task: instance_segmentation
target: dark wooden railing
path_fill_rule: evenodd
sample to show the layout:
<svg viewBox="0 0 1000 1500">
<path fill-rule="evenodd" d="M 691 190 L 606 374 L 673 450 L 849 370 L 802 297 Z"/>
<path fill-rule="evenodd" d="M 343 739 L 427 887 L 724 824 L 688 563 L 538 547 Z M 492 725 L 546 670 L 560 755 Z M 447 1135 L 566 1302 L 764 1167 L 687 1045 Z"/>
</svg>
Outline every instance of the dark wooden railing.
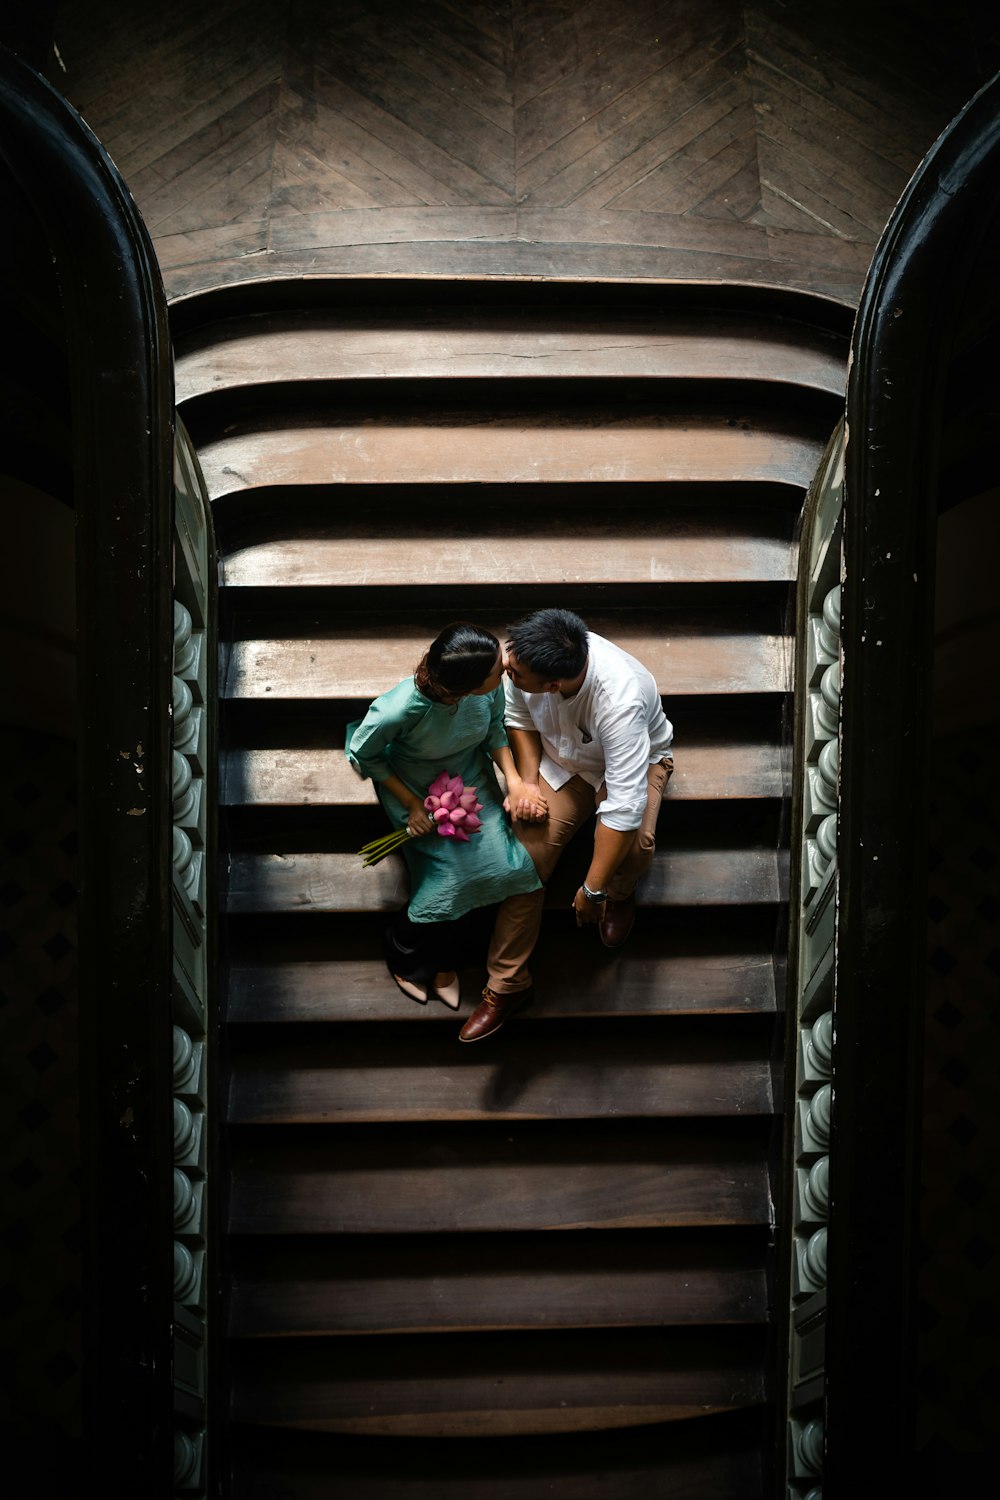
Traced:
<svg viewBox="0 0 1000 1500">
<path fill-rule="evenodd" d="M 813 506 L 837 502 L 823 527 L 807 515 L 801 560 L 799 754 L 793 837 L 804 851 L 791 905 L 829 896 L 829 943 L 813 954 L 808 916 L 791 925 L 791 975 L 799 1007 L 790 1006 L 787 1138 L 793 1145 L 786 1171 L 785 1272 L 788 1421 L 779 1435 L 778 1471 L 786 1475 L 789 1495 L 839 1500 L 903 1489 L 917 1481 L 915 1271 L 926 959 L 926 820 L 930 774 L 936 533 L 938 513 L 996 480 L 982 469 L 982 440 L 970 460 L 967 417 L 996 324 L 997 182 L 1000 177 L 1000 77 L 976 95 L 929 152 L 901 200 L 874 256 L 853 332 L 842 476 L 813 488 Z M 820 1156 L 806 1114 L 822 1080 L 808 1076 L 807 1023 L 830 1012 L 829 1112 Z M 810 804 L 809 778 L 825 781 L 808 721 L 813 698 L 840 720 L 827 768 L 837 778 L 835 823 Z M 840 576 L 840 648 L 836 664 L 817 660 L 809 632 L 823 630 L 822 605 Z M 822 1158 L 824 1215 L 811 1217 L 803 1180 Z M 821 1227 L 826 1289 L 811 1283 L 807 1247 Z M 831 868 L 817 868 L 811 848 L 825 823 Z M 815 693 L 829 675 L 830 693 Z"/>
<path fill-rule="evenodd" d="M 210 1286 L 204 1262 L 212 1208 L 205 1200 L 209 1131 L 196 1158 L 178 1162 L 192 1190 L 185 1206 L 174 1171 L 178 1116 L 196 1121 L 208 1103 L 209 995 L 213 794 L 211 723 L 175 757 L 172 683 L 212 703 L 214 544 L 195 459 L 180 437 L 178 517 L 200 510 L 198 546 L 186 548 L 183 524 L 175 537 L 175 434 L 172 359 L 163 288 L 148 234 L 113 162 L 76 112 L 28 66 L 0 48 L 0 151 L 6 170 L 33 215 L 55 267 L 71 392 L 73 502 L 76 510 L 79 815 L 79 967 L 81 1118 L 84 1166 L 84 1426 L 89 1474 L 107 1497 L 169 1496 L 201 1493 L 210 1482 L 210 1456 L 205 1450 Z M 201 982 L 194 1010 L 173 964 L 178 909 L 191 906 Z M 175 589 L 201 637 L 194 655 L 181 639 L 178 677 L 173 671 Z M 186 838 L 195 846 L 197 884 L 174 878 L 174 848 Z"/>
</svg>

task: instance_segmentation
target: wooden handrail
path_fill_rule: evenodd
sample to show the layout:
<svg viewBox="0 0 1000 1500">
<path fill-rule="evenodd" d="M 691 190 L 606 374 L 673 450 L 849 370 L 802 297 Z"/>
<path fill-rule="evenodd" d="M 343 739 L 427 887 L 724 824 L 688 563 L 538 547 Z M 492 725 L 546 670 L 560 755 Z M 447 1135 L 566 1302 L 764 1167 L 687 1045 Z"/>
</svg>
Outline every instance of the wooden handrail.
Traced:
<svg viewBox="0 0 1000 1500">
<path fill-rule="evenodd" d="M 776 1468 L 796 1497 L 821 1489 L 825 1500 L 904 1490 L 918 1479 L 914 1426 L 916 1395 L 915 1269 L 926 957 L 926 818 L 930 755 L 936 538 L 946 393 L 963 309 L 975 304 L 977 285 L 993 310 L 996 184 L 1000 170 L 1000 74 L 975 96 L 930 151 L 900 201 L 873 258 L 853 333 L 840 486 L 823 483 L 832 455 L 825 460 L 807 505 L 800 556 L 799 695 L 792 850 L 802 841 L 801 874 L 793 865 L 789 975 L 795 1001 L 789 1005 L 783 1271 L 779 1300 L 786 1420 L 779 1423 Z M 814 1018 L 830 1018 L 830 1094 L 823 1094 L 819 1132 L 801 1111 L 825 1086 L 808 1072 L 804 1025 Z M 794 921 L 815 874 L 817 901 L 829 883 L 829 942 L 811 954 L 806 922 Z M 839 651 L 828 667 L 815 659 L 811 634 L 822 630 L 821 609 L 839 575 Z M 823 1242 L 808 1260 L 812 1184 L 800 1179 L 823 1159 Z M 809 734 L 810 694 L 833 672 L 820 736 Z M 827 873 L 813 868 L 809 845 L 810 814 L 823 855 L 836 855 Z M 835 725 L 825 768 L 809 751 Z M 819 802 L 809 809 L 809 775 L 818 784 Z M 835 502 L 823 526 L 818 520 L 826 494 Z"/>
<path fill-rule="evenodd" d="M 72 107 L 23 61 L 0 47 L 0 158 L 33 214 L 55 267 L 72 400 L 73 500 L 76 512 L 79 817 L 79 1006 L 84 1219 L 84 1427 L 88 1469 L 106 1497 L 167 1496 L 174 1492 L 175 1246 L 172 1193 L 175 1089 L 172 881 L 172 681 L 175 437 L 172 360 L 164 292 L 149 236 L 122 179 L 102 146 Z"/>
<path fill-rule="evenodd" d="M 841 880 L 837 941 L 833 1143 L 831 1152 L 830 1317 L 827 1350 L 825 1499 L 858 1495 L 857 1454 L 865 1453 L 866 1494 L 905 1487 L 912 1463 L 915 1392 L 914 1262 L 926 949 L 926 814 L 929 771 L 936 539 L 944 401 L 961 306 L 979 285 L 994 307 L 995 255 L 982 255 L 994 232 L 996 183 L 1000 178 L 1000 74 L 971 100 L 930 150 L 905 191 L 874 255 L 857 316 L 847 399 L 843 620 L 842 757 L 839 838 Z"/>
</svg>

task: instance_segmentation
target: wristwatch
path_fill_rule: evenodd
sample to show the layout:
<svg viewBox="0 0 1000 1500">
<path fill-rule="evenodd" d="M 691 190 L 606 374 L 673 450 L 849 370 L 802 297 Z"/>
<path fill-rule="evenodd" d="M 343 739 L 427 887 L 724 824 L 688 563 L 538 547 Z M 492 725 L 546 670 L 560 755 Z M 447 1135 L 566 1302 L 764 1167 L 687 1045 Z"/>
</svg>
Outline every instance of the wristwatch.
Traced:
<svg viewBox="0 0 1000 1500">
<path fill-rule="evenodd" d="M 583 881 L 581 888 L 586 899 L 593 903 L 598 904 L 604 902 L 607 897 L 607 892 L 603 890 L 598 891 L 594 891 L 588 888 L 587 884 Z"/>
</svg>

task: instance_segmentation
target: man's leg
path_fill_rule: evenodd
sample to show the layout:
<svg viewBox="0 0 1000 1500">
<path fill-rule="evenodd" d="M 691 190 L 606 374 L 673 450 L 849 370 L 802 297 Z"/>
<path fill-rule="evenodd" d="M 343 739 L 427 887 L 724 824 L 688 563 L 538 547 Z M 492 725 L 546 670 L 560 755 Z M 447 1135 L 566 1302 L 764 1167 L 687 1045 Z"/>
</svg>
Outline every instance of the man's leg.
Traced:
<svg viewBox="0 0 1000 1500">
<path fill-rule="evenodd" d="M 541 778 L 540 789 L 548 804 L 549 813 L 545 821 L 537 824 L 518 822 L 513 825 L 516 835 L 530 855 L 544 887 L 539 890 L 506 898 L 499 907 L 487 961 L 490 990 L 497 996 L 513 995 L 528 989 L 532 983 L 528 963 L 538 938 L 545 896 L 544 886 L 553 872 L 564 847 L 593 811 L 593 788 L 580 777 L 574 777 L 556 792 Z"/>
</svg>

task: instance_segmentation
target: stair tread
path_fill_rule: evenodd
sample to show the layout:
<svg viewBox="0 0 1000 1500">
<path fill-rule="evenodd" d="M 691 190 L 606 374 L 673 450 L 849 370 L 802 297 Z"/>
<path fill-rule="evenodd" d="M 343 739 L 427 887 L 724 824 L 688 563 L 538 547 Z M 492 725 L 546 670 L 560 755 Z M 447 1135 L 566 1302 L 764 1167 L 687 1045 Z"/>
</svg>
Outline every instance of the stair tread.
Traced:
<svg viewBox="0 0 1000 1500">
<path fill-rule="evenodd" d="M 646 583 L 785 582 L 793 580 L 797 558 L 792 544 L 779 527 L 763 527 L 758 518 L 743 516 L 682 526 L 666 517 L 590 516 L 565 507 L 549 516 L 533 510 L 526 538 L 524 518 L 476 511 L 474 536 L 469 534 L 471 519 L 440 503 L 421 521 L 368 514 L 334 524 L 301 526 L 284 518 L 281 536 L 235 542 L 225 550 L 221 574 L 225 586 L 305 587 L 573 583 Z M 385 545 L 389 527 L 393 545 Z"/>
<path fill-rule="evenodd" d="M 330 1474 L 337 1475 L 337 1500 L 488 1500 L 618 1500 L 641 1500 L 670 1496 L 681 1500 L 763 1500 L 761 1413 L 753 1408 L 659 1426 L 575 1433 L 569 1444 L 561 1433 L 520 1443 L 486 1433 L 469 1442 L 387 1444 L 383 1438 L 296 1431 L 243 1424 L 235 1426 L 231 1464 L 235 1495 L 264 1500 L 287 1493 L 299 1500 L 330 1500 Z"/>
<path fill-rule="evenodd" d="M 470 1249 L 466 1241 L 411 1242 L 402 1262 L 396 1245 L 366 1241 L 356 1249 L 341 1242 L 312 1246 L 234 1241 L 233 1247 L 228 1335 L 240 1338 L 371 1333 L 419 1333 L 455 1330 L 633 1327 L 763 1323 L 767 1318 L 767 1286 L 762 1251 L 749 1244 L 720 1249 L 702 1241 L 695 1247 L 677 1250 L 658 1236 L 653 1243 L 603 1236 L 598 1259 L 589 1243 L 578 1249 L 561 1237 L 514 1247 L 494 1240 L 476 1243 L 474 1276 L 469 1274 Z"/>
<path fill-rule="evenodd" d="M 773 1012 L 775 1007 L 773 961 L 771 952 L 726 952 L 722 933 L 716 952 L 672 955 L 653 945 L 656 935 L 636 931 L 623 949 L 613 952 L 580 943 L 578 935 L 548 934 L 531 961 L 537 997 L 518 1022 L 527 1026 L 549 1017 L 654 1015 L 658 1014 Z M 400 994 L 388 977 L 384 964 L 374 956 L 368 960 L 301 960 L 256 963 L 237 960 L 229 967 L 227 1023 L 376 1021 L 455 1024 L 441 1005 L 418 1006 Z M 483 975 L 463 976 L 463 993 L 472 996 Z"/>
<path fill-rule="evenodd" d="M 484 413 L 444 413 L 433 407 L 406 415 L 345 410 L 334 422 L 328 410 L 297 411 L 287 425 L 227 424 L 225 434 L 206 437 L 199 445 L 199 460 L 211 500 L 259 486 L 361 484 L 427 484 L 637 482 L 780 482 L 807 488 L 823 455 L 828 432 L 817 435 L 815 423 L 777 418 L 773 413 L 742 413 L 737 417 L 693 411 L 609 413 L 589 424 L 556 408 L 546 413 L 529 404 L 522 413 L 490 417 Z"/>
<path fill-rule="evenodd" d="M 412 673 L 435 629 L 428 620 L 407 624 L 379 619 L 367 621 L 331 621 L 308 637 L 289 630 L 279 635 L 280 621 L 273 622 L 274 636 L 234 640 L 223 685 L 226 699 L 354 699 L 366 703 Z M 645 664 L 664 694 L 720 695 L 787 691 L 789 687 L 793 653 L 792 642 L 783 634 L 762 632 L 750 622 L 713 615 L 697 621 L 689 615 L 668 617 L 655 628 L 644 620 L 604 622 L 596 616 L 587 620 L 592 631 L 610 638 Z M 508 623 L 501 618 L 489 626 L 502 641 Z"/>
<path fill-rule="evenodd" d="M 584 1339 L 560 1333 L 523 1335 L 513 1344 L 501 1334 L 483 1334 L 472 1340 L 426 1336 L 419 1343 L 391 1338 L 353 1343 L 350 1360 L 332 1359 L 329 1344 L 324 1340 L 230 1343 L 233 1420 L 332 1431 L 438 1437 L 565 1432 L 673 1421 L 760 1404 L 766 1396 L 760 1335 L 756 1329 L 712 1330 L 649 1334 L 589 1332 Z"/>
<path fill-rule="evenodd" d="M 231 1123 L 250 1125 L 512 1119 L 601 1119 L 703 1117 L 773 1113 L 768 1039 L 759 1035 L 691 1032 L 691 1023 L 678 1022 L 665 1030 L 601 1034 L 599 1040 L 582 1033 L 525 1032 L 512 1023 L 501 1048 L 458 1046 L 456 1034 L 463 1018 L 455 1016 L 451 1033 L 425 1029 L 404 1037 L 383 1033 L 378 1040 L 341 1033 L 335 1040 L 277 1044 L 269 1036 L 264 1050 L 237 1051 L 231 1058 L 227 1117 Z"/>
<path fill-rule="evenodd" d="M 222 754 L 219 797 L 224 806 L 277 806 L 362 807 L 378 805 L 373 783 L 357 775 L 341 749 L 308 747 L 236 747 Z M 781 796 L 786 783 L 782 773 L 780 747 L 772 743 L 696 744 L 686 741 L 670 783 L 670 800 L 773 798 Z"/>
<path fill-rule="evenodd" d="M 469 1232 L 767 1225 L 770 1218 L 765 1118 L 724 1121 L 724 1131 L 699 1129 L 692 1138 L 690 1122 L 671 1122 L 665 1127 L 574 1126 L 571 1140 L 554 1133 L 551 1124 L 505 1123 L 498 1132 L 481 1125 L 467 1127 L 459 1142 L 452 1128 L 412 1127 L 375 1137 L 348 1129 L 322 1141 L 268 1140 L 266 1132 L 252 1131 L 253 1145 L 236 1132 L 229 1190 L 229 1234 L 417 1234 Z"/>
<path fill-rule="evenodd" d="M 382 313 L 368 309 L 359 312 L 314 310 L 228 319 L 177 340 L 176 389 L 178 405 L 210 391 L 264 383 L 347 379 L 576 376 L 653 377 L 690 380 L 741 379 L 802 385 L 841 395 L 844 389 L 845 365 L 842 341 L 815 329 L 762 316 L 728 317 L 724 314 L 558 315 L 539 309 L 529 327 L 522 316 L 490 312 Z"/>
<path fill-rule="evenodd" d="M 366 870 L 356 853 L 308 852 L 236 853 L 231 856 L 226 902 L 229 913 L 299 910 L 361 912 L 398 910 L 408 898 L 407 874 L 401 856 L 395 854 Z M 779 861 L 774 848 L 733 848 L 729 849 L 657 851 L 651 871 L 639 887 L 637 899 L 640 907 L 776 903 L 780 898 Z"/>
</svg>

